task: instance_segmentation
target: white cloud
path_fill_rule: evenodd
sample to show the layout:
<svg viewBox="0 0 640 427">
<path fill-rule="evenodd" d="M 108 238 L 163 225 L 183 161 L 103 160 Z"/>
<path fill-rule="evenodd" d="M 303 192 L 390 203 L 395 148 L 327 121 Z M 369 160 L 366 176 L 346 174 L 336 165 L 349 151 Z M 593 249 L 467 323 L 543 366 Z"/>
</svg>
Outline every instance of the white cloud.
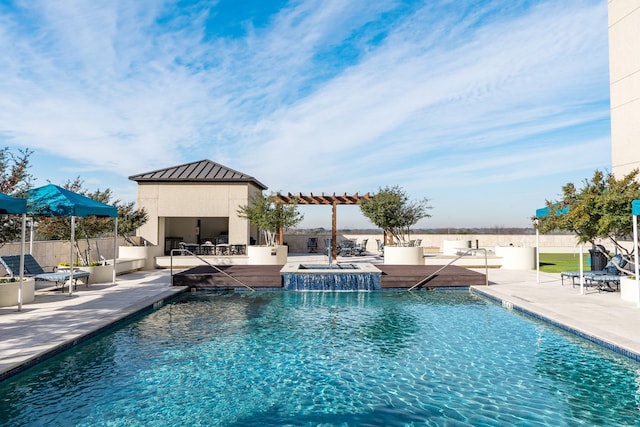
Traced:
<svg viewBox="0 0 640 427">
<path fill-rule="evenodd" d="M 258 27 L 246 22 L 246 35 L 215 39 L 205 28 L 216 5 L 197 5 L 188 11 L 157 2 L 40 2 L 0 19 L 0 89 L 0 142 L 52 153 L 69 160 L 68 173 L 78 170 L 97 176 L 103 171 L 124 176 L 207 157 L 256 177 L 275 190 L 326 192 L 375 191 L 379 186 L 398 184 L 419 191 L 418 185 L 455 185 L 459 178 L 485 183 L 534 178 L 560 170 L 569 172 L 608 164 L 608 102 L 606 5 L 590 0 L 563 2 L 541 1 L 528 9 L 518 3 L 462 4 L 443 15 L 442 3 L 417 3 L 338 1 L 295 1 Z"/>
</svg>

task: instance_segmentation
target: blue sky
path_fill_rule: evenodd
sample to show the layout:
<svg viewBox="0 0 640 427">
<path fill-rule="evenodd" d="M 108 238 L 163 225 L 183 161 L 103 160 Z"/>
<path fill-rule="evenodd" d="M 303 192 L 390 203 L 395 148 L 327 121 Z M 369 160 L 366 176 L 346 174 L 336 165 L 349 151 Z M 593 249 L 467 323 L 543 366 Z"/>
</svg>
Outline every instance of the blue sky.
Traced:
<svg viewBox="0 0 640 427">
<path fill-rule="evenodd" d="M 255 177 L 272 191 L 314 193 L 371 193 L 386 185 L 399 185 L 413 198 L 429 198 L 433 217 L 418 224 L 425 227 L 527 227 L 535 210 L 560 194 L 562 185 L 591 177 L 595 169 L 611 170 L 610 145 L 607 4 L 601 0 L 571 0 L 561 1 L 369 0 L 69 1 L 0 1 L 0 146 L 33 149 L 31 170 L 38 185 L 61 184 L 80 175 L 89 190 L 109 188 L 123 201 L 136 201 L 136 185 L 127 176 L 207 158 Z M 338 207 L 339 228 L 371 226 L 356 207 Z M 331 226 L 329 207 L 302 208 L 306 218 L 301 227 Z"/>
</svg>

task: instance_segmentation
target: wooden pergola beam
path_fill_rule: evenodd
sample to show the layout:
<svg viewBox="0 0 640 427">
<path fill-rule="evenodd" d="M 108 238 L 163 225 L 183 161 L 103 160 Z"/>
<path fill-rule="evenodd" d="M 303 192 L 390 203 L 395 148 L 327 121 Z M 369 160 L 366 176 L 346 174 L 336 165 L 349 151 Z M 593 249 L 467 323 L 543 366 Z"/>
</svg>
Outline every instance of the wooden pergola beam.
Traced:
<svg viewBox="0 0 640 427">
<path fill-rule="evenodd" d="M 332 207 L 332 258 L 337 259 L 337 205 L 359 205 L 364 200 L 369 200 L 372 196 L 368 192 L 361 196 L 357 193 L 350 195 L 346 193 L 340 196 L 333 193 L 333 195 L 325 195 L 323 192 L 320 196 L 311 194 L 307 195 L 300 193 L 296 196 L 289 192 L 285 195 L 278 193 L 276 195 L 276 202 L 280 203 L 289 204 L 324 205 L 331 205 Z M 280 240 L 280 244 L 283 244 L 283 230 L 279 230 Z"/>
</svg>

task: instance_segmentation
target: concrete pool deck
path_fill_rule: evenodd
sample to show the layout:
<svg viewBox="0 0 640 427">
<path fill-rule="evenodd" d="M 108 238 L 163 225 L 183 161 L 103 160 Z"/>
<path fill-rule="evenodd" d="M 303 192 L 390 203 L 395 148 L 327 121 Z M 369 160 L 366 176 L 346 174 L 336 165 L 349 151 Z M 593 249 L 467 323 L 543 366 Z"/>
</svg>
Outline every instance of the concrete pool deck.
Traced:
<svg viewBox="0 0 640 427">
<path fill-rule="evenodd" d="M 170 272 L 166 270 L 151 270 L 118 276 L 117 284 L 95 284 L 88 287 L 80 286 L 72 296 L 59 291 L 39 290 L 33 303 L 23 305 L 22 311 L 18 312 L 16 306 L 0 308 L 0 381 L 72 346 L 86 338 L 93 336 L 111 325 L 152 307 L 186 289 L 170 286 Z M 606 293 L 591 289 L 584 295 L 580 295 L 580 289 L 569 284 L 562 285 L 560 275 L 541 273 L 541 284 L 536 283 L 536 271 L 489 269 L 489 286 L 473 286 L 475 290 L 501 302 L 508 309 L 516 309 L 546 320 L 614 349 L 629 352 L 628 356 L 640 361 L 640 311 L 634 303 L 622 301 L 619 292 Z M 478 272 L 484 273 L 484 269 L 477 269 Z"/>
<path fill-rule="evenodd" d="M 562 284 L 560 273 L 540 273 L 540 283 L 537 283 L 537 274 L 535 270 L 524 271 L 516 270 L 489 269 L 489 287 L 472 287 L 477 291 L 501 302 L 506 308 L 517 310 L 549 322 L 634 359 L 640 362 L 640 310 L 635 303 L 622 300 L 619 292 L 600 292 L 592 287 L 585 289 L 585 293 L 581 296 L 579 285 L 574 287 L 569 283 Z"/>
</svg>

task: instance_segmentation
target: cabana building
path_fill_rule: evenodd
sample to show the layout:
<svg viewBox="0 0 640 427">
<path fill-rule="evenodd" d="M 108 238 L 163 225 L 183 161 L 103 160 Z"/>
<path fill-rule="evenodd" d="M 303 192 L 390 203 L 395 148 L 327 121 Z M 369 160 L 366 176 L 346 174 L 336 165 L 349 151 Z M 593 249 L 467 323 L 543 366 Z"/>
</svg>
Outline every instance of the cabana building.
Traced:
<svg viewBox="0 0 640 427">
<path fill-rule="evenodd" d="M 128 178 L 138 183 L 137 207 L 145 209 L 149 216 L 148 222 L 138 229 L 138 235 L 150 243 L 162 247 L 162 255 L 168 255 L 172 249 L 178 248 L 181 242 L 196 245 L 200 245 L 210 242 L 214 244 L 246 245 L 253 243 L 258 237 L 258 230 L 245 219 L 238 217 L 237 211 L 240 206 L 247 205 L 252 197 L 268 188 L 253 177 L 209 160 L 202 160 L 131 176 Z"/>
</svg>

